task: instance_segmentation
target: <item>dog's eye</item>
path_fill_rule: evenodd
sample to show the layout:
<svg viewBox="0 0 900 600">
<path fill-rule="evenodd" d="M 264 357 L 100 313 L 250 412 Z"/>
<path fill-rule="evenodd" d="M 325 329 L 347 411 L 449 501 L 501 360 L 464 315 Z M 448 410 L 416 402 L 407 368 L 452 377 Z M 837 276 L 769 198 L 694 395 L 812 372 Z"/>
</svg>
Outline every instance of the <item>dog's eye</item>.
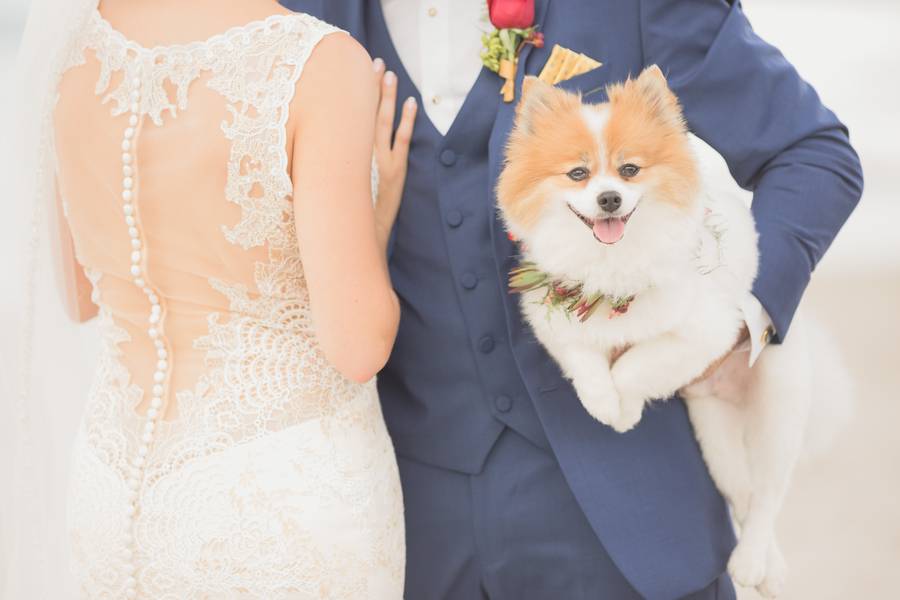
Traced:
<svg viewBox="0 0 900 600">
<path fill-rule="evenodd" d="M 585 179 L 589 176 L 589 172 L 586 168 L 578 167 L 573 169 L 567 173 L 567 176 L 574 181 L 581 181 Z"/>
<path fill-rule="evenodd" d="M 630 178 L 636 176 L 640 170 L 640 166 L 629 163 L 620 167 L 618 171 L 621 176 L 625 178 Z"/>
</svg>

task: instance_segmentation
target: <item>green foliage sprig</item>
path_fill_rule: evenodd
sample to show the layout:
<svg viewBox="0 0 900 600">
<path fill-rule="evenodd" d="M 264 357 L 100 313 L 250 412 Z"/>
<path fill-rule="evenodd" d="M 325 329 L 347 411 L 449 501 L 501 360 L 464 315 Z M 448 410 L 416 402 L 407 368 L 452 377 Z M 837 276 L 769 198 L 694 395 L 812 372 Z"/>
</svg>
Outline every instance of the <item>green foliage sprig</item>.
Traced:
<svg viewBox="0 0 900 600">
<path fill-rule="evenodd" d="M 501 60 L 515 61 L 523 43 L 531 43 L 541 47 L 543 43 L 543 37 L 535 27 L 525 29 L 512 28 L 502 29 L 496 29 L 491 32 L 482 34 L 483 49 L 481 53 L 482 61 L 486 68 L 499 73 Z"/>
</svg>

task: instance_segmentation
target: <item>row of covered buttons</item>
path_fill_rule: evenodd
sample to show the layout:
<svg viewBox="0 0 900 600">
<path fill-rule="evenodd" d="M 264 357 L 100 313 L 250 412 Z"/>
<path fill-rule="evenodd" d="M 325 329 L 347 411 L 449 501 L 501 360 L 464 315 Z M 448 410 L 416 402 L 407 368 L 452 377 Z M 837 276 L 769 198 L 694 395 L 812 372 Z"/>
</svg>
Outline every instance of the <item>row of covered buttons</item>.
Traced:
<svg viewBox="0 0 900 600">
<path fill-rule="evenodd" d="M 457 157 L 456 152 L 451 149 L 443 149 L 439 155 L 439 160 L 445 167 L 450 167 L 456 164 Z M 453 228 L 459 227 L 463 221 L 463 215 L 459 210 L 453 210 L 448 211 L 445 218 L 448 225 Z"/>
<path fill-rule="evenodd" d="M 448 225 L 452 228 L 457 228 L 463 223 L 463 214 L 458 210 L 454 209 L 447 212 L 445 219 Z M 472 273 L 464 273 L 459 280 L 461 284 L 466 290 L 471 290 L 478 286 L 478 277 Z M 439 159 L 442 164 L 448 167 L 452 166 L 456 163 L 457 157 L 456 153 L 450 149 L 445 149 L 439 154 Z"/>
<path fill-rule="evenodd" d="M 123 537 L 124 547 L 121 551 L 125 581 L 124 597 L 137 598 L 137 566 L 134 560 L 135 554 L 133 530 L 138 509 L 138 500 L 144 474 L 145 465 L 164 406 L 165 388 L 170 370 L 169 355 L 164 333 L 164 310 L 159 296 L 146 279 L 146 247 L 142 238 L 136 202 L 136 140 L 141 118 L 141 94 L 142 80 L 136 76 L 131 82 L 129 120 L 121 141 L 122 158 L 122 191 L 123 211 L 130 241 L 130 271 L 134 283 L 147 297 L 150 308 L 147 333 L 153 344 L 156 352 L 156 367 L 154 371 L 151 402 L 147 410 L 136 456 L 132 458 L 127 481 L 126 502 L 126 516 L 127 528 Z"/>
<path fill-rule="evenodd" d="M 494 399 L 495 408 L 500 412 L 506 413 L 512 409 L 513 402 L 511 398 L 501 394 Z M 452 228 L 456 228 L 460 226 L 464 219 L 462 213 L 458 210 L 454 209 L 447 212 L 445 218 L 448 225 Z M 444 149 L 439 156 L 440 163 L 449 168 L 457 163 L 457 155 L 452 149 Z M 494 350 L 495 346 L 494 338 L 490 335 L 486 335 L 479 340 L 478 347 L 483 354 L 489 354 Z M 471 290 L 477 287 L 478 283 L 478 277 L 470 271 L 462 275 L 460 280 L 461 285 L 466 289 Z"/>
</svg>

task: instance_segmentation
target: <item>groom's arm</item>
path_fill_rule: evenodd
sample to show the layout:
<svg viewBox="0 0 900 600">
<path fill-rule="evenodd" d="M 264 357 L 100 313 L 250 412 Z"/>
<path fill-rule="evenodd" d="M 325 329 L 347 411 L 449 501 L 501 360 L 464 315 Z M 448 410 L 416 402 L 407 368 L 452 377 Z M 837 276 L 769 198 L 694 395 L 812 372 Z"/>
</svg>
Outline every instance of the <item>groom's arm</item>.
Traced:
<svg viewBox="0 0 900 600">
<path fill-rule="evenodd" d="M 719 0 L 641 0 L 641 32 L 645 64 L 659 64 L 682 103 L 690 128 L 722 154 L 739 185 L 754 190 L 752 209 L 759 234 L 760 267 L 753 291 L 772 320 L 779 339 L 786 334 L 812 271 L 861 197 L 863 182 L 860 160 L 850 144 L 845 126 L 824 106 L 813 88 L 805 82 L 777 49 L 760 39 L 753 31 L 738 2 Z"/>
</svg>

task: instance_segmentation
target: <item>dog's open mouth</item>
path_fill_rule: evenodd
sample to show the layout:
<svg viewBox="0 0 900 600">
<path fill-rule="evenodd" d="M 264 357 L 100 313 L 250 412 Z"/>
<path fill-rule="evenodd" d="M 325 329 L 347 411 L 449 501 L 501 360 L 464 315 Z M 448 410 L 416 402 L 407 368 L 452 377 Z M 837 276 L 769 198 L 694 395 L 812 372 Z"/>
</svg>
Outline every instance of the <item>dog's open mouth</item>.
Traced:
<svg viewBox="0 0 900 600">
<path fill-rule="evenodd" d="M 634 213 L 635 208 L 627 214 L 621 217 L 609 217 L 593 219 L 582 214 L 569 204 L 567 204 L 570 210 L 593 232 L 595 239 L 602 243 L 611 245 L 616 243 L 621 240 L 624 235 L 625 225 Z"/>
</svg>

